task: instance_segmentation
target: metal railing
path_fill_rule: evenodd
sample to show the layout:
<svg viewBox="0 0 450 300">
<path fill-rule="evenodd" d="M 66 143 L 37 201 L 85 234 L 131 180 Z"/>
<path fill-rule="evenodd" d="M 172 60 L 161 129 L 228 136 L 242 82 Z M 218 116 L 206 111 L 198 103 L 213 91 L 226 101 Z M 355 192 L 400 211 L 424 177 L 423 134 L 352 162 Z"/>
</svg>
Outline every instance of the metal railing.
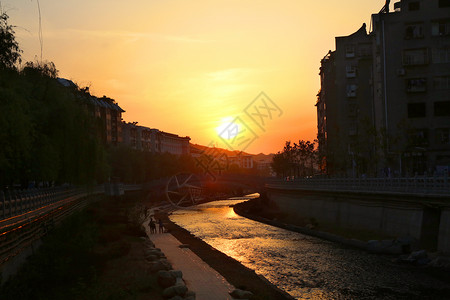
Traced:
<svg viewBox="0 0 450 300">
<path fill-rule="evenodd" d="M 57 202 L 83 193 L 83 190 L 79 188 L 57 187 L 50 188 L 47 188 L 19 190 L 12 190 L 0 191 L 0 220 L 6 219 L 26 213 L 46 206 Z"/>
<path fill-rule="evenodd" d="M 402 193 L 413 194 L 427 194 L 446 195 L 450 197 L 450 181 L 448 177 L 413 177 L 409 178 L 299 178 L 287 181 L 287 180 L 282 181 L 282 180 L 268 184 L 269 187 L 279 185 L 287 186 L 298 188 L 308 188 L 316 190 L 345 191 L 376 192 Z"/>
</svg>

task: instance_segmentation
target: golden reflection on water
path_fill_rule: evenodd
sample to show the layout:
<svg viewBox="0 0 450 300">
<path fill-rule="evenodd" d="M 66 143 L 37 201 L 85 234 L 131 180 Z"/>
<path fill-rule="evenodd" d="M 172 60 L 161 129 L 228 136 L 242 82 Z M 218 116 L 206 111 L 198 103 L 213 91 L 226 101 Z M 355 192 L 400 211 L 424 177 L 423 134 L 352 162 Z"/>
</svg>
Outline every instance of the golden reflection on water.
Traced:
<svg viewBox="0 0 450 300">
<path fill-rule="evenodd" d="M 234 209 L 230 208 L 229 209 L 225 211 L 224 217 L 230 219 L 238 217 L 238 216 L 234 211 Z"/>
<path fill-rule="evenodd" d="M 245 200 L 225 200 L 202 204 L 198 206 L 196 212 L 189 211 L 177 211 L 171 217 L 172 221 L 184 227 L 216 249 L 235 259 L 247 267 L 264 276 L 270 281 L 290 294 L 297 299 L 334 299 L 317 287 L 317 278 L 307 280 L 309 274 L 303 274 L 303 270 L 297 267 L 296 258 L 290 257 L 289 253 L 298 249 L 297 239 L 291 238 L 292 233 L 264 224 L 258 223 L 240 216 L 236 214 L 231 206 Z M 289 238 L 284 237 L 286 234 Z"/>
</svg>

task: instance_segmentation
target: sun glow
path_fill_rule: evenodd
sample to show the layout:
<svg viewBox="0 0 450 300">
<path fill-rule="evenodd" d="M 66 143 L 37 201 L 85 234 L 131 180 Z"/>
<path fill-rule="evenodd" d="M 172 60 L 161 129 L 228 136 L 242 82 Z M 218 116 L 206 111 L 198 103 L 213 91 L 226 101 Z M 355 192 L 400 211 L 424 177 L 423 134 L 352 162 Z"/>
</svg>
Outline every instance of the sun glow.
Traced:
<svg viewBox="0 0 450 300">
<path fill-rule="evenodd" d="M 234 138 L 238 134 L 240 130 L 240 126 L 232 121 L 234 121 L 234 118 L 230 117 L 226 117 L 221 119 L 220 126 L 216 127 L 216 131 L 218 136 L 224 139 L 230 139 Z"/>
<path fill-rule="evenodd" d="M 309 1 L 284 0 L 280 1 L 256 0 L 243 6 L 242 1 L 218 0 L 178 1 L 174 0 L 159 1 L 155 0 L 135 1 L 129 6 L 124 1 L 54 0 L 40 1 L 43 15 L 41 29 L 36 22 L 38 15 L 35 1 L 15 0 L 0 0 L 2 6 L 10 15 L 10 24 L 17 26 L 16 34 L 22 51 L 22 61 L 34 61 L 41 50 L 40 29 L 44 36 L 43 60 L 54 61 L 61 77 L 73 80 L 82 87 L 89 86 L 92 94 L 100 97 L 105 95 L 116 100 L 125 111 L 123 120 L 183 136 L 191 136 L 191 143 L 207 145 L 216 140 L 228 141 L 237 140 L 249 125 L 256 130 L 260 127 L 247 119 L 234 126 L 234 132 L 227 130 L 232 118 L 220 118 L 240 114 L 262 90 L 284 111 L 281 118 L 273 119 L 265 129 L 255 132 L 261 135 L 245 150 L 250 153 L 267 153 L 280 151 L 286 140 L 313 140 L 318 132 L 315 103 L 317 91 L 320 87 L 320 78 L 317 74 L 322 59 L 329 49 L 335 49 L 335 37 L 349 35 L 369 21 L 371 13 L 379 11 L 385 1 Z"/>
</svg>

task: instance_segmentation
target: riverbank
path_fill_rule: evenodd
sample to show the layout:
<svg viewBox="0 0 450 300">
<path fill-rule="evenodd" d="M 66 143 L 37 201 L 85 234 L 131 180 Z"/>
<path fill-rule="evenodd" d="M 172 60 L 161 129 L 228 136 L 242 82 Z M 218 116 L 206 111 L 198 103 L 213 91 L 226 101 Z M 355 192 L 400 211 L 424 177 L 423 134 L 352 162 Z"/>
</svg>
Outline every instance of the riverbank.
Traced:
<svg viewBox="0 0 450 300">
<path fill-rule="evenodd" d="M 77 212 L 70 216 L 48 234 L 43 240 L 42 246 L 30 257 L 17 274 L 3 285 L 0 290 L 0 299 L 124 299 L 149 299 L 162 300 L 162 291 L 156 280 L 156 275 L 149 272 L 144 253 L 146 239 L 138 221 L 140 215 L 146 208 L 140 203 L 140 193 L 127 193 L 121 198 L 108 198 L 104 196 L 96 196 L 84 210 Z"/>
<path fill-rule="evenodd" d="M 398 256 L 393 260 L 399 263 L 406 263 L 421 266 L 435 267 L 444 271 L 450 271 L 450 257 L 441 253 L 428 253 L 418 247 L 417 241 L 407 239 L 404 241 L 393 237 L 380 235 L 369 231 L 358 230 L 320 224 L 313 219 L 307 218 L 295 218 L 279 211 L 277 207 L 267 199 L 263 198 L 257 198 L 234 205 L 233 209 L 236 214 L 249 219 L 277 227 L 334 242 L 347 246 L 356 248 L 373 253 L 382 254 L 389 254 Z"/>
<path fill-rule="evenodd" d="M 323 239 L 366 250 L 367 246 L 368 234 L 357 231 L 347 231 L 337 228 L 320 228 L 318 223 L 313 219 L 291 218 L 293 217 L 280 212 L 277 207 L 261 198 L 257 198 L 234 205 L 233 209 L 235 213 L 243 217 L 256 221 L 281 228 L 288 230 L 321 238 Z"/>
<path fill-rule="evenodd" d="M 254 294 L 251 300 L 282 300 L 293 299 L 292 297 L 272 284 L 263 277 L 258 275 L 252 270 L 244 266 L 234 259 L 219 251 L 212 247 L 183 228 L 177 225 L 171 221 L 166 213 L 157 213 L 156 218 L 162 218 L 165 225 L 170 234 L 171 234 L 183 244 L 187 244 L 191 250 L 211 267 L 219 273 L 231 284 L 238 288 L 250 291 Z"/>
</svg>

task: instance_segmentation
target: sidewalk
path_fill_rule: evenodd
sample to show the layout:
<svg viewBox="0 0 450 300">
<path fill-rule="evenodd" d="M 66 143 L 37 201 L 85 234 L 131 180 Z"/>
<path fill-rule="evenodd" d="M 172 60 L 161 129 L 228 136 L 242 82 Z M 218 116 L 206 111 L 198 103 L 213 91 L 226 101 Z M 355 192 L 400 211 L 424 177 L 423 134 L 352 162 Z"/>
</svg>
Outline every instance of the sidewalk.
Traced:
<svg viewBox="0 0 450 300">
<path fill-rule="evenodd" d="M 188 248 L 180 248 L 181 243 L 169 233 L 165 233 L 161 234 L 148 234 L 149 238 L 153 241 L 156 247 L 160 248 L 172 265 L 173 269 L 182 271 L 184 280 L 188 289 L 196 292 L 196 300 L 209 300 L 213 299 L 218 300 L 231 300 L 232 298 L 228 293 L 234 290 L 234 287 L 226 281 L 227 280 L 202 260 Z"/>
</svg>

